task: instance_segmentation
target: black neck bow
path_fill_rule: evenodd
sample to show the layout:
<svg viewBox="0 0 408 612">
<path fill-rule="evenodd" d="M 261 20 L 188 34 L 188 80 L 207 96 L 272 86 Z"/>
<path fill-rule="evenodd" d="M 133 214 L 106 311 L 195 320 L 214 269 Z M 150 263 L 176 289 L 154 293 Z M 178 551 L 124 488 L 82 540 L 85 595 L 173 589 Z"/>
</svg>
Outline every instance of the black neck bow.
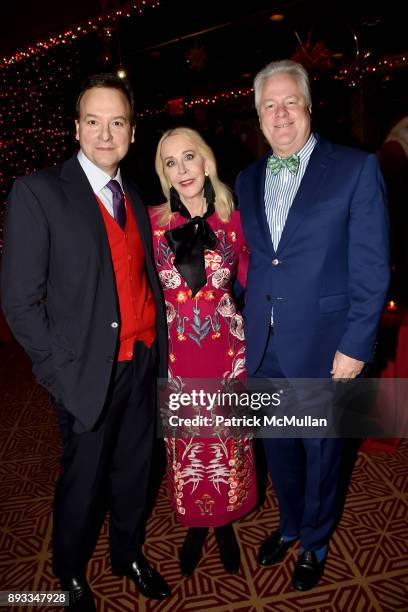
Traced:
<svg viewBox="0 0 408 612">
<path fill-rule="evenodd" d="M 173 186 L 170 190 L 170 204 L 172 212 L 177 212 L 189 221 L 171 230 L 167 230 L 164 235 L 171 249 L 175 255 L 174 265 L 190 288 L 193 296 L 206 284 L 207 280 L 205 269 L 204 248 L 214 249 L 218 242 L 218 238 L 206 220 L 211 215 L 215 212 L 215 193 L 209 177 L 205 177 L 204 194 L 207 204 L 207 212 L 202 216 L 196 216 L 192 219 L 188 210 L 181 201 L 178 193 Z"/>
</svg>

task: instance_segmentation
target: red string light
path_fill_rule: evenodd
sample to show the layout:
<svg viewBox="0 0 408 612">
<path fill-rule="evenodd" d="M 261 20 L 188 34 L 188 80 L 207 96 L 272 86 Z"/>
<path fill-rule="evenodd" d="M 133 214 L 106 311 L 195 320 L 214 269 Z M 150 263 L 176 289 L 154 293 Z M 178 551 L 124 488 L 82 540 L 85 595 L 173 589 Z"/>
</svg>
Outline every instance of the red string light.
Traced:
<svg viewBox="0 0 408 612">
<path fill-rule="evenodd" d="M 72 119 L 67 118 L 64 109 L 66 105 L 65 94 L 70 81 L 77 80 L 79 73 L 79 60 L 77 47 L 74 42 L 106 25 L 112 26 L 118 19 L 129 18 L 132 13 L 140 16 L 146 8 L 158 8 L 159 0 L 136 1 L 127 4 L 124 10 L 111 12 L 103 16 L 98 16 L 83 23 L 72 26 L 64 32 L 52 35 L 46 40 L 36 42 L 11 56 L 0 60 L 0 85 L 2 93 L 0 101 L 0 131 L 2 138 L 0 153 L 0 166 L 5 169 L 0 175 L 0 202 L 5 202 L 12 181 L 18 177 L 50 164 L 55 165 L 64 160 L 74 147 L 74 137 Z M 2 250 L 2 230 L 4 222 L 5 206 L 0 205 L 0 254 Z"/>
<path fill-rule="evenodd" d="M 130 18 L 132 9 L 140 15 L 147 8 L 157 8 L 160 4 L 160 0 L 142 0 L 141 2 L 133 1 L 124 5 L 123 10 L 114 10 L 102 16 L 98 16 L 80 24 L 74 26 L 62 33 L 52 35 L 46 40 L 38 41 L 8 57 L 5 57 L 0 60 L 0 69 L 25 60 L 36 55 L 43 53 L 61 44 L 69 44 L 76 40 L 79 36 L 84 36 L 88 34 L 92 31 L 97 31 L 102 23 L 107 23 L 111 25 L 123 17 Z"/>
<path fill-rule="evenodd" d="M 67 83 L 77 79 L 79 72 L 79 52 L 74 42 L 80 38 L 97 31 L 102 27 L 112 26 L 117 20 L 142 14 L 145 8 L 159 8 L 159 0 L 144 0 L 127 3 L 121 11 L 117 10 L 103 16 L 98 16 L 83 23 L 72 26 L 64 32 L 50 36 L 47 40 L 39 41 L 9 57 L 0 60 L 0 85 L 2 92 L 0 103 L 0 132 L 2 139 L 0 150 L 0 165 L 7 170 L 0 173 L 0 201 L 4 202 L 12 180 L 46 165 L 61 163 L 73 149 L 74 137 L 71 119 L 67 119 L 64 109 L 66 105 L 65 94 Z M 365 76 L 389 73 L 391 69 L 407 67 L 408 53 L 372 61 L 370 54 L 358 65 L 342 68 L 333 77 L 354 88 Z M 252 88 L 241 88 L 217 92 L 208 97 L 202 96 L 184 100 L 184 110 L 188 111 L 198 106 L 212 106 L 216 104 L 254 95 Z M 154 117 L 169 112 L 166 106 L 153 108 L 148 107 L 137 114 L 138 118 Z M 4 206 L 0 206 L 0 254 L 2 249 L 2 233 Z"/>
</svg>

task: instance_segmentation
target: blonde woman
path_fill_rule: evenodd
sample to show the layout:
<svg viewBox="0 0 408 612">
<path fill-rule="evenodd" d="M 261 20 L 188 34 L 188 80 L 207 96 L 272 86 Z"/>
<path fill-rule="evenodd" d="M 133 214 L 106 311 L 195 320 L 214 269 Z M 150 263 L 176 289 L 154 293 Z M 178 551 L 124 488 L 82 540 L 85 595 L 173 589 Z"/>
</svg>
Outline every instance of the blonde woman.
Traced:
<svg viewBox="0 0 408 612">
<path fill-rule="evenodd" d="M 165 204 L 150 209 L 153 234 L 155 259 L 166 302 L 169 346 L 169 376 L 183 386 L 183 380 L 191 378 L 223 379 L 244 377 L 245 373 L 245 350 L 242 315 L 237 311 L 231 290 L 232 283 L 236 277 L 245 286 L 248 254 L 241 226 L 239 211 L 235 211 L 231 191 L 218 179 L 214 154 L 198 132 L 186 127 L 179 127 L 166 132 L 159 141 L 156 154 L 156 168 L 166 200 Z M 170 438 L 166 439 L 169 495 L 178 519 L 189 528 L 180 553 L 181 572 L 186 576 L 191 575 L 200 559 L 209 528 L 214 527 L 222 562 L 229 573 L 239 572 L 240 554 L 232 523 L 252 509 L 256 503 L 256 486 L 253 450 L 251 440 L 219 436 L 212 438 Z"/>
</svg>

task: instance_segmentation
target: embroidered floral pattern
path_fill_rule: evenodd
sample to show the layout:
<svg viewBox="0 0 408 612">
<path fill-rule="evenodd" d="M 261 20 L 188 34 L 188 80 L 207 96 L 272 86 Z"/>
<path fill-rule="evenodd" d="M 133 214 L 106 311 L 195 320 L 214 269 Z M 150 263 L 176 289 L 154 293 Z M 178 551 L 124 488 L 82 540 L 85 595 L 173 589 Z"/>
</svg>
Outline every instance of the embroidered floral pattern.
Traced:
<svg viewBox="0 0 408 612">
<path fill-rule="evenodd" d="M 232 316 L 231 320 L 230 329 L 231 334 L 240 340 L 244 341 L 244 326 L 243 317 L 238 313 L 237 313 Z"/>
<path fill-rule="evenodd" d="M 163 270 L 159 272 L 159 277 L 163 286 L 167 288 L 176 289 L 181 283 L 181 277 L 178 273 L 173 270 Z"/>
<path fill-rule="evenodd" d="M 176 294 L 175 298 L 177 302 L 182 303 L 188 300 L 188 293 L 185 291 L 180 291 Z"/>
<path fill-rule="evenodd" d="M 229 283 L 231 276 L 230 270 L 227 268 L 221 268 L 216 271 L 212 277 L 212 283 L 214 287 L 218 289 L 221 288 L 225 287 Z"/>
<path fill-rule="evenodd" d="M 224 317 L 228 318 L 233 316 L 236 312 L 236 307 L 230 295 L 226 293 L 221 298 L 217 306 L 217 311 Z"/>
<path fill-rule="evenodd" d="M 224 488 L 227 494 L 227 512 L 233 512 L 239 509 L 244 503 L 253 484 L 251 480 L 254 474 L 254 461 L 251 449 L 251 443 L 248 439 L 240 440 L 230 437 L 224 438 L 218 437 L 208 444 L 211 460 L 205 460 L 205 443 L 194 438 L 184 439 L 173 438 L 167 441 L 167 447 L 168 463 L 172 466 L 173 478 L 173 495 L 176 505 L 176 511 L 183 516 L 186 512 L 185 500 L 199 489 L 201 483 L 208 482 L 209 487 L 200 496 L 195 498 L 194 503 L 202 517 L 212 516 L 216 505 L 216 500 Z"/>
<path fill-rule="evenodd" d="M 243 318 L 237 311 L 232 295 L 231 282 L 238 275 L 241 285 L 245 286 L 247 253 L 238 213 L 233 213 L 230 221 L 226 224 L 213 215 L 208 220 L 218 239 L 217 247 L 204 253 L 207 282 L 195 296 L 174 266 L 174 255 L 169 248 L 162 228 L 153 227 L 153 240 L 155 259 L 166 302 L 169 349 L 169 379 L 172 392 L 187 392 L 191 384 L 189 379 L 206 378 L 221 379 L 221 384 L 245 375 L 245 351 Z M 256 492 L 253 451 L 250 440 L 235 440 L 229 432 L 221 428 L 212 439 L 197 437 L 198 427 L 192 426 L 187 428 L 176 438 L 167 439 L 166 446 L 168 461 L 168 483 L 172 504 L 181 522 L 189 526 L 211 526 L 223 524 L 240 517 L 251 509 L 256 502 Z M 184 221 L 175 214 L 166 230 L 175 227 Z"/>
<path fill-rule="evenodd" d="M 208 267 L 213 271 L 214 271 L 218 270 L 222 262 L 222 257 L 217 253 L 213 251 L 206 251 L 205 254 L 205 267 L 208 268 Z"/>
<path fill-rule="evenodd" d="M 166 300 L 165 302 L 166 310 L 166 317 L 168 325 L 172 323 L 172 322 L 176 316 L 176 311 L 174 307 L 171 303 Z"/>
</svg>

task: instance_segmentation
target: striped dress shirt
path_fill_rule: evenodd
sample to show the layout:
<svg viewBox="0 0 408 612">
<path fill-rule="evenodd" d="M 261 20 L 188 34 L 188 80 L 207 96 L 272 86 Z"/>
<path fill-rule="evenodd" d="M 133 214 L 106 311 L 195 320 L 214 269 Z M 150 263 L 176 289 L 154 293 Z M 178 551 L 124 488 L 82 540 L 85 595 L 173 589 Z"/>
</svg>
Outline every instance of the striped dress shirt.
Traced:
<svg viewBox="0 0 408 612">
<path fill-rule="evenodd" d="M 269 168 L 266 169 L 265 182 L 265 203 L 266 215 L 269 227 L 274 250 L 276 251 L 285 225 L 290 208 L 294 200 L 303 177 L 312 152 L 317 141 L 315 136 L 311 134 L 307 142 L 298 153 L 300 163 L 297 174 L 293 174 L 284 166 L 277 175 L 273 175 Z"/>
</svg>

